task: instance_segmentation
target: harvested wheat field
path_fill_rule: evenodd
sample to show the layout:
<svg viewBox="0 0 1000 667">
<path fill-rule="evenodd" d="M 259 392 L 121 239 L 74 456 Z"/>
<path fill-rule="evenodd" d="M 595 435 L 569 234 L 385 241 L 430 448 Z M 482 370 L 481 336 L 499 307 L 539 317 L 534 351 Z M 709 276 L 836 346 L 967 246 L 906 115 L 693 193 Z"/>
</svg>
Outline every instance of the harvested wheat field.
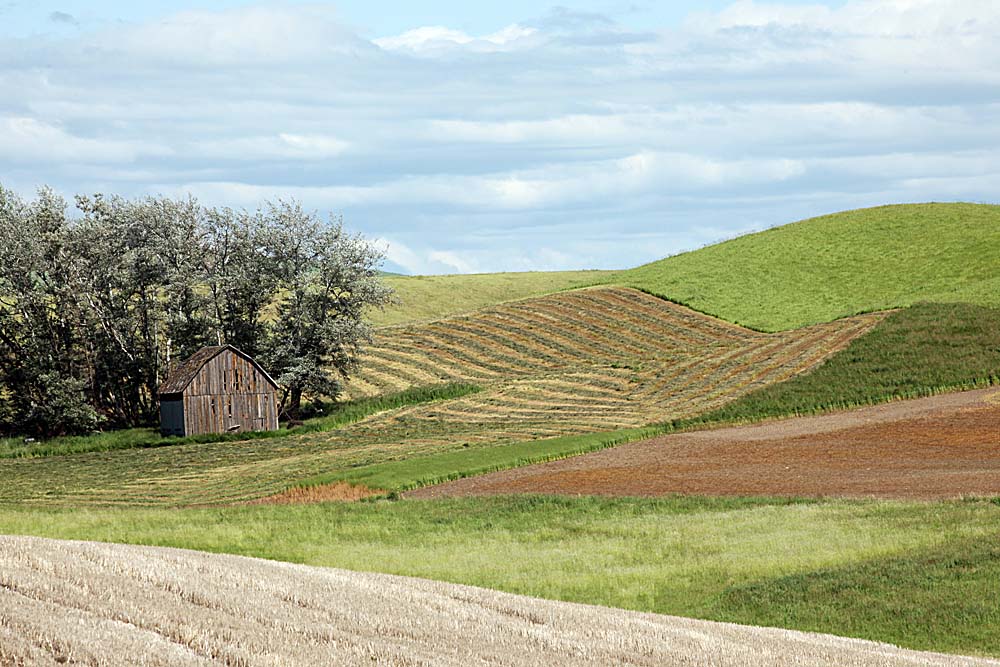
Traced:
<svg viewBox="0 0 1000 667">
<path fill-rule="evenodd" d="M 464 479 L 408 493 L 414 497 L 527 493 L 650 496 L 673 494 L 873 497 L 912 499 L 940 499 L 964 496 L 1000 496 L 1000 389 L 991 388 L 873 406 L 839 413 L 768 422 L 756 425 L 673 434 L 572 458 Z"/>
<path fill-rule="evenodd" d="M 425 665 L 763 665 L 1000 665 L 998 661 L 909 651 L 878 643 L 824 635 L 701 621 L 524 597 L 482 589 L 404 577 L 319 568 L 241 557 L 162 548 L 0 536 L 0 665 L 354 665 L 358 664 Z"/>
</svg>

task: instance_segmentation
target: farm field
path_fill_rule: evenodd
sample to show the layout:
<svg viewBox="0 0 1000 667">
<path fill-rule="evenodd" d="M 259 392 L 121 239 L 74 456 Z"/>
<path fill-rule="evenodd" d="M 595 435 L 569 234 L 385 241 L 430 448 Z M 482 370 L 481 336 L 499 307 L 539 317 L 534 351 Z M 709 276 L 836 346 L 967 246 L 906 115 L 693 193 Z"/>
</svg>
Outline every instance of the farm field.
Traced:
<svg viewBox="0 0 1000 667">
<path fill-rule="evenodd" d="M 357 399 L 445 382 L 473 383 L 483 390 L 454 400 L 426 403 L 383 412 L 337 430 L 273 439 L 186 444 L 160 448 L 89 453 L 44 459 L 0 460 L 0 501 L 59 503 L 207 504 L 244 501 L 278 493 L 300 481 L 357 468 L 452 451 L 477 450 L 551 438 L 638 428 L 653 422 L 689 417 L 719 406 L 753 390 L 809 370 L 875 326 L 883 315 L 871 314 L 783 333 L 765 334 L 738 327 L 628 288 L 593 288 L 507 304 L 430 324 L 381 329 L 374 348 L 350 388 Z"/>
<path fill-rule="evenodd" d="M 1000 253 L 1000 206 L 963 203 L 926 203 L 894 205 L 846 211 L 791 223 L 620 271 L 539 272 L 441 276 L 388 276 L 387 281 L 398 290 L 402 305 L 371 316 L 380 325 L 427 321 L 527 297 L 596 284 L 630 286 L 662 296 L 731 322 L 767 331 L 790 329 L 860 313 L 908 306 L 919 302 L 964 303 L 1000 307 L 1000 276 L 996 275 L 995 259 Z"/>
<path fill-rule="evenodd" d="M 894 643 L 908 648 L 1000 657 L 999 614 L 995 602 L 1000 592 L 1000 504 L 988 501 L 902 502 L 680 497 L 651 499 L 556 498 L 531 496 L 185 509 L 0 507 L 0 533 L 179 547 L 314 565 L 415 576 L 556 600 L 583 602 L 633 610 L 829 633 Z M 39 556 L 37 566 L 56 568 L 55 562 Z"/>
<path fill-rule="evenodd" d="M 578 271 L 524 272 L 414 276 L 393 275 L 385 276 L 384 281 L 395 290 L 398 303 L 382 311 L 374 310 L 368 314 L 377 326 L 384 326 L 434 320 L 468 312 L 505 302 L 546 295 L 554 292 L 601 283 L 613 282 L 616 271 L 583 270 Z"/>
<path fill-rule="evenodd" d="M 1000 252 L 1000 205 L 931 203 L 886 206 L 842 212 L 781 226 L 647 264 L 618 274 L 612 281 L 647 290 L 733 322 L 765 330 L 789 329 L 862 312 L 908 306 L 920 301 L 961 302 L 1000 307 L 1000 278 L 995 267 Z"/>
<path fill-rule="evenodd" d="M 508 274 L 422 278 L 395 277 L 406 305 L 382 315 L 377 341 L 347 389 L 354 408 L 319 429 L 254 440 L 190 441 L 157 448 L 125 441 L 37 443 L 34 458 L 0 458 L 0 533 L 192 548 L 314 565 L 415 576 L 556 600 L 864 638 L 917 649 L 999 657 L 1000 526 L 1000 403 L 1000 314 L 994 265 L 998 206 L 922 205 L 854 211 L 791 225 L 622 273 Z M 186 590 L 163 590 L 176 609 L 229 603 Z M 716 430 L 661 434 L 710 424 L 751 422 L 796 414 L 817 416 Z M 55 562 L 23 554 L 22 582 Z M 202 651 L 192 626 L 169 630 Z M 516 618 L 502 612 L 498 638 L 518 627 Z M 86 568 L 110 560 L 91 544 Z M 718 319 L 647 293 L 659 294 L 725 317 Z M 477 473 L 492 473 L 428 489 L 420 486 Z M 296 605 L 295 613 L 323 619 L 323 609 Z M 522 494 L 513 496 L 435 497 L 445 493 Z M 80 627 L 107 628 L 99 612 Z M 21 443 L 2 443 L 4 455 L 18 456 Z M 267 638 L 280 631 L 264 624 L 253 627 Z M 119 569 L 119 583 L 127 587 L 133 575 Z M 230 573 L 216 576 L 220 596 Z M 0 592 L 12 590 L 0 568 Z M 13 627 L 0 612 L 0 634 Z M 822 413 L 869 404 L 856 412 Z"/>
<path fill-rule="evenodd" d="M 871 642 L 782 630 L 724 624 L 517 596 L 483 589 L 410 578 L 290 565 L 255 559 L 159 548 L 0 537 L 1 607 L 11 613 L 0 628 L 0 663 L 44 665 L 70 662 L 129 666 L 147 662 L 152 654 L 159 665 L 281 664 L 286 665 L 347 664 L 502 665 L 554 665 L 711 663 L 722 667 L 767 664 L 822 666 L 997 666 L 1000 661 L 914 652 Z"/>
<path fill-rule="evenodd" d="M 796 418 L 754 425 L 667 435 L 569 459 L 507 470 L 418 489 L 406 495 L 417 498 L 514 493 L 644 496 L 677 494 L 822 496 L 936 499 L 970 496 L 1000 497 L 1000 389 L 992 388 L 892 403 L 827 415 Z"/>
</svg>

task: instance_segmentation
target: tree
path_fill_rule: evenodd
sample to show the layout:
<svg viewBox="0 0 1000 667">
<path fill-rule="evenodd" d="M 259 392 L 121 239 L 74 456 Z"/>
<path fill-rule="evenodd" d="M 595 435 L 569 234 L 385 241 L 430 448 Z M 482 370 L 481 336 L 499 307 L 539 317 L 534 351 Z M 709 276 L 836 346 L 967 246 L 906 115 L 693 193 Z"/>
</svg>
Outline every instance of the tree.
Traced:
<svg viewBox="0 0 1000 667">
<path fill-rule="evenodd" d="M 219 343 L 229 343 L 254 357 L 262 352 L 267 331 L 264 320 L 266 310 L 273 300 L 278 281 L 274 258 L 268 250 L 268 219 L 260 212 L 237 212 L 225 209 L 207 209 L 203 231 L 204 237 L 201 275 L 210 292 L 211 313 L 210 317 Z"/>
<path fill-rule="evenodd" d="M 41 190 L 37 201 L 30 205 L 0 186 L 0 396 L 5 404 L 0 411 L 0 430 L 17 430 L 41 436 L 92 430 L 101 421 L 86 392 L 90 371 L 81 317 L 70 274 L 69 226 L 65 215 L 66 203 L 49 189 Z"/>
<path fill-rule="evenodd" d="M 80 218 L 68 218 L 66 201 L 44 188 L 30 205 L 0 186 L 0 430 L 51 435 L 92 430 L 100 421 L 115 426 L 144 425 L 156 421 L 158 389 L 176 359 L 186 358 L 206 344 L 227 343 L 264 360 L 284 387 L 290 415 L 298 416 L 303 393 L 335 397 L 357 363 L 362 345 L 371 338 L 371 329 L 363 320 L 365 309 L 386 304 L 392 292 L 379 281 L 377 267 L 383 255 L 359 236 L 346 235 L 339 219 L 324 222 L 295 203 L 283 202 L 252 212 L 204 207 L 194 200 L 151 197 L 135 200 L 98 195 L 76 197 Z"/>
<path fill-rule="evenodd" d="M 269 254 L 273 259 L 278 279 L 279 297 L 276 317 L 269 324 L 266 359 L 278 383 L 286 389 L 280 405 L 292 419 L 299 419 L 302 395 L 308 393 L 335 398 L 357 365 L 362 346 L 372 340 L 372 328 L 364 319 L 365 310 L 374 307 L 381 308 L 392 301 L 392 290 L 381 282 L 378 269 L 383 253 L 358 235 L 346 234 L 339 218 L 323 222 L 315 214 L 305 213 L 297 203 L 280 202 L 268 207 L 266 215 L 270 243 Z"/>
</svg>

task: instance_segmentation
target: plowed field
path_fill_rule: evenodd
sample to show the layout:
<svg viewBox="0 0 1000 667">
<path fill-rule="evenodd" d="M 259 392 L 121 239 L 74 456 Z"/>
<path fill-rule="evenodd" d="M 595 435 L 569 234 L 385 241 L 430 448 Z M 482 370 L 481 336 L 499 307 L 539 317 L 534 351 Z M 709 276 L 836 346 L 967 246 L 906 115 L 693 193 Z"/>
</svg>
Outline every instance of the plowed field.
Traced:
<svg viewBox="0 0 1000 667">
<path fill-rule="evenodd" d="M 749 426 L 669 435 L 569 459 L 465 479 L 411 492 L 414 497 L 527 493 L 650 496 L 676 494 L 828 496 L 926 499 L 953 498 L 965 495 L 1000 496 L 1000 391 L 993 388 L 888 404 L 829 415 L 791 419 Z"/>
<path fill-rule="evenodd" d="M 818 634 L 718 623 L 532 598 L 465 586 L 404 577 L 311 567 L 240 557 L 161 548 L 0 536 L 0 665 L 246 665 L 511 665 L 707 665 L 895 666 L 1000 665 L 998 661 L 903 650 L 885 644 Z"/>
</svg>

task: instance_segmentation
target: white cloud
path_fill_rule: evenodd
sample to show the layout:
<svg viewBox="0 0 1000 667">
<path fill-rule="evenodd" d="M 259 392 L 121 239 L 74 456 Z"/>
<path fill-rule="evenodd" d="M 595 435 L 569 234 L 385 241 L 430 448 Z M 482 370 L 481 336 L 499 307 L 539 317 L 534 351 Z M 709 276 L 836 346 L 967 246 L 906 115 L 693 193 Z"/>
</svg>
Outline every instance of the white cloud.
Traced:
<svg viewBox="0 0 1000 667">
<path fill-rule="evenodd" d="M 253 207 L 265 198 L 298 197 L 306 207 L 343 212 L 350 226 L 388 240 L 392 261 L 414 272 L 623 266 L 758 227 L 853 206 L 908 200 L 995 197 L 1000 149 L 1000 6 L 980 0 L 944 2 L 856 0 L 834 7 L 744 1 L 693 17 L 681 28 L 632 33 L 605 16 L 556 11 L 546 17 L 510 16 L 517 21 L 494 33 L 473 34 L 448 26 L 419 27 L 372 41 L 344 26 L 329 6 L 282 5 L 185 12 L 143 25 L 120 25 L 106 32 L 64 31 L 62 37 L 0 42 L 0 179 L 26 189 L 48 182 L 65 192 L 192 193 L 212 203 Z"/>
<path fill-rule="evenodd" d="M 88 48 L 94 52 L 123 53 L 141 61 L 154 60 L 191 66 L 200 66 L 273 67 L 296 62 L 323 61 L 345 55 L 354 56 L 365 51 L 367 44 L 340 23 L 334 10 L 319 4 L 292 8 L 266 7 L 253 7 L 216 11 L 185 11 L 154 22 L 123 29 L 118 27 L 87 41 Z"/>
<path fill-rule="evenodd" d="M 350 144 L 336 137 L 321 135 L 305 135 L 289 133 L 279 133 L 275 136 L 243 137 L 221 140 L 208 140 L 199 142 L 192 147 L 195 152 L 209 158 L 238 159 L 290 159 L 313 160 L 325 159 L 339 156 L 349 149 Z"/>
<path fill-rule="evenodd" d="M 96 163 L 112 163 L 131 162 L 142 156 L 170 156 L 170 149 L 148 142 L 89 138 L 76 136 L 59 127 L 28 117 L 0 117 L 0 163 L 40 163 L 51 162 Z"/>
<path fill-rule="evenodd" d="M 383 49 L 393 51 L 408 51 L 417 53 L 428 52 L 459 46 L 470 46 L 482 51 L 492 51 L 502 49 L 536 33 L 536 29 L 515 24 L 512 24 L 494 33 L 479 37 L 473 37 L 461 31 L 441 26 L 425 26 L 406 31 L 398 35 L 374 39 L 373 43 Z"/>
</svg>

